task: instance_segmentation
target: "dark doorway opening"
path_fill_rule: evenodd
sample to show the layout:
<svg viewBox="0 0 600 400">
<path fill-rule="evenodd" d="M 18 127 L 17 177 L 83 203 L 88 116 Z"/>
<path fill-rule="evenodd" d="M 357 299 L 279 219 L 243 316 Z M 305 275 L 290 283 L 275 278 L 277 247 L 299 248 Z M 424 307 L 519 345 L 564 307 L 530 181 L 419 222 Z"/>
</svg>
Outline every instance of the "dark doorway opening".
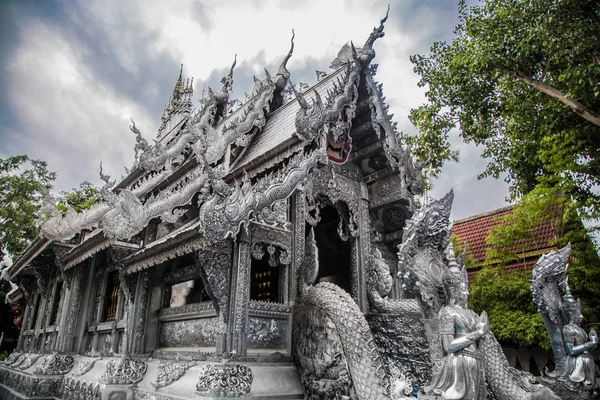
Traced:
<svg viewBox="0 0 600 400">
<path fill-rule="evenodd" d="M 351 294 L 351 246 L 350 241 L 343 241 L 340 237 L 338 231 L 338 227 L 340 223 L 340 218 L 336 209 L 332 205 L 327 205 L 320 210 L 320 221 L 314 229 L 315 234 L 315 238 L 319 253 L 319 272 L 317 282 L 330 282 L 335 284 L 346 291 Z M 311 227 L 308 225 L 307 233 Z"/>
</svg>

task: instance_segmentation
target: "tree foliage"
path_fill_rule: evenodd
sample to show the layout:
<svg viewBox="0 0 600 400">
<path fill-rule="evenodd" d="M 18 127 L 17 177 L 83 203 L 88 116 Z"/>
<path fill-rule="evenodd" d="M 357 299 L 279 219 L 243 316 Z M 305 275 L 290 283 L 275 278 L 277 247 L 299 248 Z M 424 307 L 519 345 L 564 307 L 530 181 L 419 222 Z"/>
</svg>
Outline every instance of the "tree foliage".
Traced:
<svg viewBox="0 0 600 400">
<path fill-rule="evenodd" d="M 0 160 L 0 247 L 6 249 L 15 260 L 25 249 L 29 243 L 39 233 L 38 214 L 45 193 L 51 189 L 56 176 L 54 172 L 48 171 L 46 161 L 30 159 L 27 155 L 15 155 Z M 62 191 L 58 197 L 57 207 L 65 214 L 70 207 L 77 213 L 87 209 L 101 200 L 100 190 L 87 181 L 69 191 Z"/>
<path fill-rule="evenodd" d="M 59 200 L 57 207 L 65 214 L 69 208 L 73 209 L 76 212 L 81 212 L 88 209 L 95 204 L 99 203 L 102 199 L 100 191 L 97 187 L 94 187 L 89 181 L 84 181 L 79 186 L 79 188 L 74 188 L 70 191 L 63 191 L 60 193 Z"/>
<path fill-rule="evenodd" d="M 430 160 L 430 166 L 436 175 L 444 163 L 458 158 L 449 143 L 449 136 L 456 127 L 464 141 L 484 146 L 483 155 L 490 160 L 480 177 L 490 176 L 497 177 L 506 172 L 512 195 L 517 198 L 533 189 L 539 182 L 551 187 L 559 187 L 574 198 L 584 216 L 600 217 L 600 196 L 593 186 L 600 184 L 600 116 L 600 27 L 600 3 L 595 0 L 486 0 L 469 8 L 463 0 L 459 4 L 459 24 L 455 30 L 455 37 L 451 43 L 435 42 L 429 54 L 411 56 L 415 71 L 421 78 L 419 85 L 427 88 L 427 103 L 411 111 L 410 119 L 419 130 L 419 135 L 408 139 L 419 159 Z"/>
<path fill-rule="evenodd" d="M 15 258 L 22 253 L 28 244 L 38 233 L 37 212 L 41 205 L 44 191 L 50 189 L 56 176 L 54 172 L 48 171 L 46 162 L 39 160 L 32 160 L 26 155 L 15 155 L 0 160 L 0 246 L 4 247 Z"/>
<path fill-rule="evenodd" d="M 483 267 L 474 278 L 469 287 L 470 292 L 469 305 L 475 312 L 479 313 L 484 310 L 488 313 L 490 328 L 501 342 L 525 346 L 538 345 L 545 349 L 550 349 L 550 343 L 543 320 L 532 300 L 531 285 L 526 274 L 518 271 L 508 272 L 500 265 Z"/>
<path fill-rule="evenodd" d="M 487 310 L 490 318 L 490 327 L 502 341 L 519 345 L 527 345 L 538 344 L 545 348 L 550 348 L 545 327 L 533 301 L 530 282 L 531 270 L 508 272 L 503 267 L 526 261 L 522 254 L 531 248 L 531 244 L 536 238 L 536 229 L 540 224 L 554 221 L 557 225 L 558 235 L 546 245 L 559 248 L 571 242 L 571 256 L 567 272 L 573 295 L 581 299 L 585 322 L 600 322 L 600 259 L 578 215 L 576 205 L 563 193 L 551 188 L 538 185 L 535 189 L 523 197 L 521 202 L 514 207 L 511 213 L 504 216 L 502 223 L 491 230 L 486 239 L 488 246 L 486 257 L 487 265 L 476 275 L 470 286 L 470 304 L 476 311 Z"/>
</svg>

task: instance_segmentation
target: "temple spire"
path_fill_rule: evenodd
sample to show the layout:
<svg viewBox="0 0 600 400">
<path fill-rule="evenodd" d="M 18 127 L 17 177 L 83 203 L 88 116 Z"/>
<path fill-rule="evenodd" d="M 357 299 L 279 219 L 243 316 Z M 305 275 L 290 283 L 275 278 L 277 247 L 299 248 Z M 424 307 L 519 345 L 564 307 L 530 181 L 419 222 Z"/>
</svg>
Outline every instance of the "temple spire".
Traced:
<svg viewBox="0 0 600 400">
<path fill-rule="evenodd" d="M 171 96 L 165 108 L 161 117 L 161 125 L 158 134 L 158 138 L 160 138 L 169 122 L 177 124 L 183 117 L 188 116 L 191 111 L 192 107 L 191 97 L 193 93 L 193 79 L 183 79 L 183 62 L 180 68 L 180 72 Z"/>
</svg>

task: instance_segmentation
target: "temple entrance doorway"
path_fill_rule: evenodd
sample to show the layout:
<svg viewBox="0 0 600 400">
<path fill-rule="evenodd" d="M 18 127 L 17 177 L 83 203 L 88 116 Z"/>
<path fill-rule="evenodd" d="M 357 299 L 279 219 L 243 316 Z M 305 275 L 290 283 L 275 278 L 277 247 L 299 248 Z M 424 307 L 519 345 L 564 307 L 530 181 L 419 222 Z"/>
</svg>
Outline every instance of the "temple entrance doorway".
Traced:
<svg viewBox="0 0 600 400">
<path fill-rule="evenodd" d="M 319 254 L 319 271 L 317 282 L 330 282 L 335 284 L 352 295 L 351 286 L 351 244 L 349 240 L 343 242 L 338 232 L 338 227 L 340 223 L 340 217 L 335 207 L 327 205 L 320 210 L 320 221 L 314 228 L 315 238 Z M 307 225 L 307 229 L 311 228 Z"/>
</svg>

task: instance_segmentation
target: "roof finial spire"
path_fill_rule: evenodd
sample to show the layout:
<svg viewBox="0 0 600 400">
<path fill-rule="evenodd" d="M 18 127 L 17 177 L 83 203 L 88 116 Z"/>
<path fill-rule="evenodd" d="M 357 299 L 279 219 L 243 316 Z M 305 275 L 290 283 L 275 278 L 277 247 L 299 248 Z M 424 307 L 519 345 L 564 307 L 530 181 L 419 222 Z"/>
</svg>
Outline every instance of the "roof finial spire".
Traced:
<svg viewBox="0 0 600 400">
<path fill-rule="evenodd" d="M 379 27 L 374 27 L 372 32 L 366 41 L 362 49 L 361 53 L 361 61 L 363 66 L 367 66 L 370 62 L 375 56 L 375 53 L 373 49 L 373 45 L 376 40 L 385 36 L 384 29 L 384 24 L 387 20 L 389 15 L 390 6 L 388 3 L 388 6 L 385 17 L 381 19 Z"/>
<path fill-rule="evenodd" d="M 233 72 L 237 62 L 237 54 L 235 54 L 233 63 L 232 63 L 229 74 L 221 79 L 221 83 L 223 84 L 222 92 L 227 92 L 231 91 L 233 83 Z"/>
<path fill-rule="evenodd" d="M 181 63 L 180 68 L 180 72 L 171 96 L 161 118 L 162 123 L 159 129 L 158 137 L 160 138 L 163 130 L 166 126 L 172 115 L 178 113 L 185 114 L 190 112 L 192 104 L 191 101 L 191 97 L 193 93 L 193 85 L 190 85 L 190 79 L 184 80 L 183 77 L 183 70 L 184 64 Z"/>
<path fill-rule="evenodd" d="M 290 72 L 287 69 L 287 63 L 291 57 L 293 53 L 294 47 L 294 43 L 295 33 L 293 28 L 292 31 L 292 36 L 290 42 L 291 42 L 290 49 L 288 53 L 284 58 L 280 66 L 276 75 L 275 82 L 276 87 L 278 91 L 282 91 L 287 84 L 288 80 L 290 76 Z"/>
</svg>

